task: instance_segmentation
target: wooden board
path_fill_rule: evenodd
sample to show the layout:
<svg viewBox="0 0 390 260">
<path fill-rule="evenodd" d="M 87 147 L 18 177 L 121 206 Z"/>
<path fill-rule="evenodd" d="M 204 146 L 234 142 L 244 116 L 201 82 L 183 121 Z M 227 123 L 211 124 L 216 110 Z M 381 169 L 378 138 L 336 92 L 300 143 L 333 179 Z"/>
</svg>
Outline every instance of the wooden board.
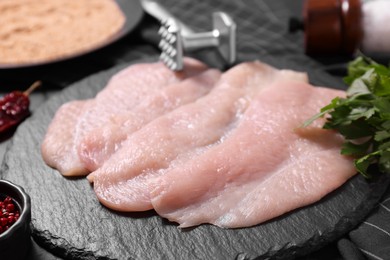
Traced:
<svg viewBox="0 0 390 260">
<path fill-rule="evenodd" d="M 368 182 L 358 175 L 314 205 L 299 209 L 275 219 L 254 227 L 238 229 L 224 229 L 209 225 L 202 225 L 191 229 L 179 230 L 176 225 L 161 218 L 152 211 L 142 213 L 124 214 L 111 211 L 99 204 L 91 186 L 85 178 L 65 178 L 56 171 L 46 166 L 41 157 L 40 146 L 47 127 L 59 106 L 67 101 L 93 97 L 106 83 L 111 76 L 128 64 L 126 64 L 91 76 L 72 85 L 45 103 L 24 123 L 18 129 L 12 142 L 8 148 L 2 168 L 2 177 L 20 185 L 30 194 L 32 202 L 32 221 L 33 235 L 36 241 L 48 250 L 59 256 L 69 259 L 252 259 L 264 259 L 269 257 L 288 259 L 311 252 L 338 238 L 350 230 L 365 217 L 377 202 L 387 186 L 389 180 L 383 179 Z M 322 73 L 317 72 L 312 74 L 315 78 Z"/>
</svg>

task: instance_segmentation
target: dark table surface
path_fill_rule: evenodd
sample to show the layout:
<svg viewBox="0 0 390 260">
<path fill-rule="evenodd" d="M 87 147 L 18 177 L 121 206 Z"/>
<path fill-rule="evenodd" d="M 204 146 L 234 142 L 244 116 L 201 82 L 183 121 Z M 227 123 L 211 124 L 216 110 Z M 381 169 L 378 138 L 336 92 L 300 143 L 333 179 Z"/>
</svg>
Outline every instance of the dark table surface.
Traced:
<svg viewBox="0 0 390 260">
<path fill-rule="evenodd" d="M 154 45 L 145 40 L 148 36 L 148 30 L 144 29 L 149 26 L 153 26 L 153 19 L 145 15 L 142 21 L 138 28 L 116 43 L 95 53 L 73 60 L 51 66 L 45 66 L 41 68 L 34 68 L 25 70 L 7 71 L 0 71 L 0 95 L 15 89 L 23 90 L 35 80 L 39 79 L 43 80 L 43 86 L 30 96 L 32 113 L 51 96 L 55 95 L 70 84 L 79 80 L 92 73 L 109 68 L 120 63 L 144 57 L 150 54 L 158 54 L 158 51 Z M 275 19 L 287 27 L 288 19 L 293 16 L 300 17 L 302 8 L 302 0 L 291 0 L 275 1 L 269 0 L 263 2 L 265 9 L 274 8 Z M 332 57 L 320 58 L 316 60 L 327 71 L 333 73 L 337 77 L 343 74 L 339 72 L 340 64 L 345 64 L 346 57 Z M 335 243 L 301 259 L 342 259 Z M 32 239 L 32 245 L 27 259 L 36 260 L 43 260 L 60 259 L 43 248 Z M 7 147 L 12 139 L 12 137 L 0 143 L 0 159 L 2 159 Z M 302 41 L 298 41 L 298 47 L 303 48 Z M 259 6 L 262 4 L 259 0 Z"/>
</svg>

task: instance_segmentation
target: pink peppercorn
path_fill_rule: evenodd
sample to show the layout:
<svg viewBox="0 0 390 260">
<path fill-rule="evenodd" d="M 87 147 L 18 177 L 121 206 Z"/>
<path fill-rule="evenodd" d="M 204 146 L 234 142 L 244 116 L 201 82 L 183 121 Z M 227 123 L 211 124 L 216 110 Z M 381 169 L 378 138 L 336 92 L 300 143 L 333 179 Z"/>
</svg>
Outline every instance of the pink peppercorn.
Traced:
<svg viewBox="0 0 390 260">
<path fill-rule="evenodd" d="M 19 211 L 13 201 L 11 197 L 7 196 L 3 201 L 0 201 L 0 234 L 1 234 L 10 228 L 18 219 L 20 215 Z"/>
</svg>

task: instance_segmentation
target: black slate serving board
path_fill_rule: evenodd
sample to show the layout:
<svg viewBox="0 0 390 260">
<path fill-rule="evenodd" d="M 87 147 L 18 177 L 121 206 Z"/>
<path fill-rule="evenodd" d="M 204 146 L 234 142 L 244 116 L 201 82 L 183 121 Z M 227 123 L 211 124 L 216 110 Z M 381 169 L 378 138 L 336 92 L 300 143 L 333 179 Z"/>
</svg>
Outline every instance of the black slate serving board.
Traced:
<svg viewBox="0 0 390 260">
<path fill-rule="evenodd" d="M 85 178 L 65 178 L 56 171 L 46 166 L 41 157 L 40 145 L 48 125 L 59 106 L 67 101 L 93 97 L 106 83 L 111 76 L 129 64 L 125 64 L 91 76 L 70 86 L 44 104 L 26 121 L 20 126 L 7 150 L 1 173 L 1 177 L 23 186 L 32 198 L 32 228 L 34 239 L 42 246 L 56 255 L 68 259 L 255 259 L 289 259 L 311 252 L 338 238 L 350 230 L 365 217 L 378 201 L 388 185 L 388 179 L 368 181 L 358 175 L 314 205 L 299 209 L 255 227 L 236 229 L 224 229 L 209 225 L 202 225 L 194 228 L 182 230 L 175 225 L 161 218 L 153 212 L 121 214 L 111 211 L 99 204 L 89 183 Z M 315 76 L 320 75 L 318 71 L 311 73 L 309 68 L 308 73 Z"/>
</svg>

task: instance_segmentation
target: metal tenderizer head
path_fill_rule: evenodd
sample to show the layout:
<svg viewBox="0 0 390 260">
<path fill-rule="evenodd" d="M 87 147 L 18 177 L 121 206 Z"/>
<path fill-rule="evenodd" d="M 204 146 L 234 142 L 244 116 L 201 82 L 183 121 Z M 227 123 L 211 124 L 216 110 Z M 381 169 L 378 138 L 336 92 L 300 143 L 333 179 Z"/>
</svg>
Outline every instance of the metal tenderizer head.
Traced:
<svg viewBox="0 0 390 260">
<path fill-rule="evenodd" d="M 215 47 L 218 51 L 226 63 L 233 64 L 236 59 L 236 25 L 230 16 L 222 12 L 213 13 L 213 28 L 211 31 L 203 32 L 194 32 L 190 30 L 184 25 L 174 18 L 170 17 L 164 21 L 161 22 L 161 26 L 158 32 L 161 38 L 159 46 L 162 52 L 159 59 L 166 64 L 171 70 L 178 71 L 183 69 L 183 63 L 184 51 L 192 51 L 204 48 Z"/>
<path fill-rule="evenodd" d="M 183 41 L 181 33 L 180 26 L 173 17 L 161 22 L 161 26 L 158 32 L 161 38 L 158 46 L 162 52 L 161 52 L 160 56 L 160 60 L 173 71 L 178 71 L 183 69 Z"/>
</svg>

